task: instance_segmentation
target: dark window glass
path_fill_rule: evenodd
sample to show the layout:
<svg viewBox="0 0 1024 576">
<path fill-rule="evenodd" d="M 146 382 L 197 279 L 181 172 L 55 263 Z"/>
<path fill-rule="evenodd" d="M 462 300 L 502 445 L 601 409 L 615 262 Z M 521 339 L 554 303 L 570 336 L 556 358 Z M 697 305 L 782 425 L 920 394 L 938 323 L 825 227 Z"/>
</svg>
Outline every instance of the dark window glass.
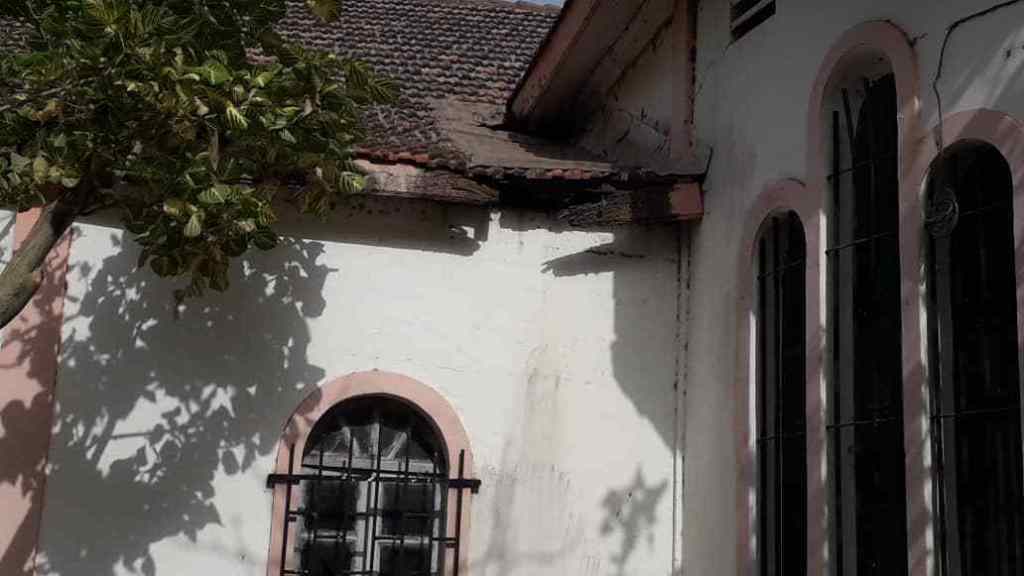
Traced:
<svg viewBox="0 0 1024 576">
<path fill-rule="evenodd" d="M 302 573 L 316 575 L 376 574 L 382 576 L 416 576 L 442 573 L 447 543 L 445 524 L 448 487 L 447 463 L 434 428 L 416 409 L 399 400 L 378 395 L 347 401 L 331 409 L 317 423 L 310 435 L 302 461 L 302 520 L 295 544 Z"/>
<path fill-rule="evenodd" d="M 1013 230 L 1013 184 L 1010 169 L 1000 153 L 990 145 L 964 143 L 947 153 L 933 168 L 930 184 L 928 224 L 932 233 L 930 295 L 933 312 L 930 316 L 933 372 L 933 434 L 938 485 L 939 533 L 944 574 L 1006 576 L 1024 574 L 1024 487 L 1021 438 L 1015 260 Z"/>
<path fill-rule="evenodd" d="M 757 319 L 757 361 L 759 501 L 759 562 L 762 576 L 802 575 L 806 573 L 806 476 L 805 391 L 805 266 L 806 247 L 802 227 L 794 212 L 769 218 L 764 227 L 758 246 Z"/>
<path fill-rule="evenodd" d="M 907 573 L 906 521 L 903 442 L 899 243 L 897 102 L 894 77 L 890 74 L 841 91 L 841 103 L 833 113 L 833 165 L 829 179 L 832 190 L 829 257 L 831 350 L 832 354 L 830 445 L 832 459 L 833 529 L 837 573 L 846 576 L 868 574 L 895 576 Z"/>
</svg>

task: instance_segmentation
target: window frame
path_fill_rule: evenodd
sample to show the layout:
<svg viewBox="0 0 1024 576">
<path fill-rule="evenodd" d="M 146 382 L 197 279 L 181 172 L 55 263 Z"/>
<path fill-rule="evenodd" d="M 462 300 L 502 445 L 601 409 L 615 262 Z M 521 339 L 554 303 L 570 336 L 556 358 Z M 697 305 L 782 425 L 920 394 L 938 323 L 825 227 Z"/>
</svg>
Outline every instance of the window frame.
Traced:
<svg viewBox="0 0 1024 576">
<path fill-rule="evenodd" d="M 808 574 L 818 573 L 822 564 L 817 557 L 819 550 L 813 543 L 824 541 L 824 525 L 819 473 L 824 463 L 820 448 L 824 442 L 820 428 L 823 400 L 818 380 L 821 365 L 824 361 L 821 331 L 814 329 L 822 319 L 820 312 L 819 272 L 820 232 L 823 221 L 813 193 L 799 180 L 787 178 L 768 183 L 747 210 L 736 260 L 737 296 L 736 300 L 737 374 L 734 385 L 736 464 L 739 473 L 736 485 L 736 517 L 738 522 L 736 545 L 739 574 L 758 574 L 758 543 L 762 535 L 758 520 L 757 403 L 756 272 L 757 244 L 765 219 L 773 214 L 793 211 L 803 226 L 806 258 L 804 279 L 805 309 L 805 422 L 806 444 L 806 569 Z"/>
<path fill-rule="evenodd" d="M 393 397 L 415 407 L 434 427 L 448 462 L 450 478 L 455 472 L 465 480 L 449 480 L 445 523 L 449 536 L 457 533 L 459 545 L 456 550 L 447 549 L 444 565 L 444 576 L 467 576 L 472 499 L 479 483 L 475 475 L 473 455 L 466 431 L 452 406 L 434 388 L 403 375 L 380 371 L 370 371 L 350 374 L 324 384 L 311 392 L 298 406 L 288 420 L 278 446 L 274 472 L 268 479 L 268 487 L 273 489 L 270 547 L 267 559 L 266 576 L 280 576 L 282 566 L 297 561 L 286 543 L 295 541 L 297 529 L 295 522 L 287 522 L 288 511 L 294 497 L 291 483 L 281 480 L 296 472 L 292 454 L 302 454 L 316 423 L 334 406 L 351 399 L 368 396 Z"/>
<path fill-rule="evenodd" d="M 755 399 L 757 487 L 756 494 L 757 548 L 756 552 L 758 573 L 767 576 L 782 574 L 805 574 L 807 569 L 807 452 L 806 375 L 807 341 L 806 336 L 806 313 L 807 241 L 803 223 L 795 211 L 788 210 L 771 213 L 762 222 L 754 250 L 755 256 L 751 263 L 755 271 L 755 331 L 752 348 L 756 367 L 754 377 Z M 797 452 L 800 456 L 800 540 L 797 572 L 783 551 L 789 547 L 780 526 L 778 509 L 787 496 L 784 484 L 786 447 L 781 443 L 797 438 L 803 442 Z M 795 314 L 799 321 L 795 324 L 799 337 L 799 360 L 795 366 L 787 364 L 781 343 L 794 335 L 787 332 L 786 318 Z M 785 376 L 795 368 L 799 373 L 799 402 L 788 402 L 781 389 L 785 384 L 794 385 Z M 793 237 L 785 237 L 788 232 L 799 233 L 800 255 L 794 260 L 787 259 L 794 254 L 780 254 L 780 249 L 787 252 Z M 785 285 L 786 275 L 797 273 L 799 296 L 794 304 L 786 292 L 795 286 Z M 784 421 L 794 416 L 791 404 L 795 404 L 800 432 L 784 432 L 788 427 Z M 774 555 L 766 552 L 774 547 Z"/>
<path fill-rule="evenodd" d="M 869 528 L 884 516 L 889 497 L 907 505 L 903 400 L 903 312 L 901 302 L 902 282 L 900 232 L 898 95 L 895 76 L 888 63 L 866 55 L 843 70 L 844 82 L 837 82 L 824 109 L 831 110 L 830 167 L 828 171 L 830 229 L 827 262 L 829 313 L 829 343 L 832 361 L 827 379 L 831 408 L 827 428 L 829 438 L 833 541 L 836 574 L 859 574 L 861 562 L 892 558 L 886 547 L 895 545 L 898 532 L 906 544 L 909 540 L 906 515 L 899 519 L 900 525 L 882 522 L 895 530 L 888 538 L 875 539 L 876 530 Z M 861 278 L 859 273 L 888 271 L 888 287 L 880 291 L 878 280 Z M 883 479 L 867 471 L 880 468 L 890 473 Z M 871 496 L 871 507 L 857 503 L 862 496 Z M 871 468 L 857 461 L 867 454 Z M 894 573 L 895 565 L 885 564 L 886 573 Z M 901 563 L 902 573 L 907 573 L 908 563 Z M 862 535 L 870 538 L 865 545 L 859 541 Z M 893 138 L 884 138 L 890 130 Z M 865 557 L 865 550 L 875 552 Z"/>
<path fill-rule="evenodd" d="M 947 147 L 931 164 L 925 189 L 924 205 L 935 211 L 945 208 L 949 209 L 944 218 L 926 214 L 926 228 L 929 233 L 925 261 L 928 273 L 927 295 L 928 343 L 929 362 L 933 367 L 929 375 L 929 391 L 932 397 L 931 444 L 934 467 L 934 500 L 937 563 L 941 574 L 957 576 L 965 573 L 962 565 L 959 510 L 963 496 L 958 478 L 959 424 L 970 424 L 973 410 L 959 408 L 962 382 L 958 382 L 959 345 L 956 335 L 958 323 L 953 300 L 955 292 L 949 270 L 957 256 L 953 242 L 962 217 L 1000 217 L 998 210 L 1002 207 L 1009 208 L 1008 220 L 1010 237 L 1002 240 L 1009 243 L 1010 256 L 1004 264 L 1013 265 L 1007 280 L 1015 283 L 1014 290 L 1019 297 L 1019 255 L 1014 254 L 1016 245 L 1013 222 L 1017 207 L 1016 192 L 1012 171 L 1006 158 L 997 147 L 985 141 L 961 139 Z M 980 151 L 1007 169 L 999 176 L 1010 189 L 997 192 L 1006 199 L 991 200 L 976 198 L 984 207 L 964 212 L 961 208 L 964 199 L 959 196 L 959 175 L 949 178 L 950 170 L 959 170 L 956 163 L 968 160 Z M 1020 363 L 1021 338 L 1019 301 L 1012 301 L 1015 307 L 1013 352 L 1017 366 L 1014 414 L 1017 425 L 1016 446 L 1018 450 L 1018 503 L 1024 502 L 1024 461 L 1024 421 L 1022 417 L 1024 389 Z M 970 188 L 969 193 L 987 193 L 992 188 L 985 184 Z M 1017 544 L 1017 570 L 1024 564 L 1022 546 Z M 1018 536 L 1024 533 L 1021 517 L 1016 518 Z M 955 195 L 937 200 L 935 194 Z M 990 413 L 973 417 L 1000 417 Z"/>
</svg>

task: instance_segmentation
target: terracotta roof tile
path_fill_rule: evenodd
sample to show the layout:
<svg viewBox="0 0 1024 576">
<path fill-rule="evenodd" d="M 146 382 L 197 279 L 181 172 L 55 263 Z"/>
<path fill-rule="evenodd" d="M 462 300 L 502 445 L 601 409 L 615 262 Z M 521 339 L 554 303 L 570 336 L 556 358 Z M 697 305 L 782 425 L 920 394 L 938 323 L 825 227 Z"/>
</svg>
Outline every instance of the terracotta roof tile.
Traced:
<svg viewBox="0 0 1024 576">
<path fill-rule="evenodd" d="M 339 20 L 327 25 L 311 14 L 302 1 L 293 0 L 279 30 L 289 39 L 313 47 L 360 59 L 373 67 L 376 72 L 393 80 L 398 87 L 397 104 L 370 109 L 365 116 L 368 136 L 364 145 L 367 155 L 381 157 L 393 152 L 408 152 L 418 157 L 460 159 L 459 153 L 450 146 L 438 129 L 429 100 L 452 98 L 469 102 L 504 105 L 559 13 L 558 7 L 501 0 L 345 0 Z"/>
<path fill-rule="evenodd" d="M 0 18 L 0 50 L 21 50 L 25 45 L 29 29 L 27 25 L 19 21 L 4 18 Z"/>
</svg>

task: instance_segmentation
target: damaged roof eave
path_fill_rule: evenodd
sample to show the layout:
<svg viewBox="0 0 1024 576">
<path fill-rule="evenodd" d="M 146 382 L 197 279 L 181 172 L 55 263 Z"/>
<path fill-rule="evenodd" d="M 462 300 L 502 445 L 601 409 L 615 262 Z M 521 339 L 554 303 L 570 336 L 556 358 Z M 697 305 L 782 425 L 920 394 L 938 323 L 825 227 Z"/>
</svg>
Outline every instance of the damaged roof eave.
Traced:
<svg viewBox="0 0 1024 576">
<path fill-rule="evenodd" d="M 566 133 L 572 131 L 592 110 L 593 104 L 601 100 L 661 29 L 671 21 L 676 0 L 618 0 L 614 3 L 597 0 L 568 0 L 554 26 L 537 52 L 509 100 L 506 115 L 509 124 L 528 132 Z M 591 106 L 576 106 L 585 102 Z"/>
</svg>

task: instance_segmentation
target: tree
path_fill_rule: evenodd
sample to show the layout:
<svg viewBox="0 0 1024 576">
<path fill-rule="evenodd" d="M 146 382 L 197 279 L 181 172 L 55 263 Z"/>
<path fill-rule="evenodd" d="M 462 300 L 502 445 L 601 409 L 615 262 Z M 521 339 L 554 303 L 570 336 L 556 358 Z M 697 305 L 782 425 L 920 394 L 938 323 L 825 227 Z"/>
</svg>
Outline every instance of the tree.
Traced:
<svg viewBox="0 0 1024 576">
<path fill-rule="evenodd" d="M 360 62 L 288 43 L 273 28 L 286 14 L 286 0 L 2 0 L 0 16 L 27 23 L 31 30 L 25 52 L 0 55 L 0 204 L 22 211 L 41 206 L 40 219 L 0 276 L 0 326 L 8 324 L 30 300 L 40 284 L 45 257 L 77 217 L 102 210 L 117 211 L 127 232 L 143 247 L 138 264 L 161 276 L 186 278 L 186 285 L 174 293 L 179 300 L 227 288 L 230 262 L 252 248 L 268 250 L 279 241 L 273 225 L 283 204 L 323 218 L 341 196 L 361 190 L 364 180 L 352 163 L 352 148 L 360 140 L 359 111 L 364 106 L 389 99 L 389 86 Z M 339 0 L 307 0 L 306 5 L 324 20 L 336 19 Z"/>
</svg>

